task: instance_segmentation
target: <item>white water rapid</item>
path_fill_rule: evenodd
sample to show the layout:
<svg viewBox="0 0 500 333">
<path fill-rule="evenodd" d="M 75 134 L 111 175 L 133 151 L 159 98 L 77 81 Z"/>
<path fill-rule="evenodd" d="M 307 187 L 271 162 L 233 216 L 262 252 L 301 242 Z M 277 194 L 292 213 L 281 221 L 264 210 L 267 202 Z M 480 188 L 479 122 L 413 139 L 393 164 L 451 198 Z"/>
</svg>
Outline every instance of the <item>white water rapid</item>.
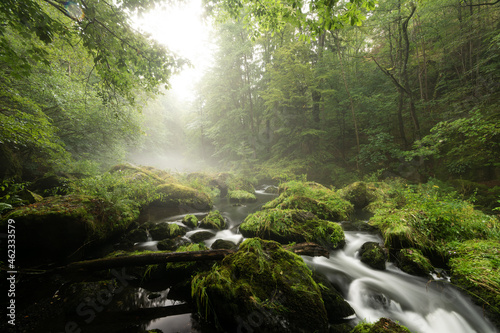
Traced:
<svg viewBox="0 0 500 333">
<path fill-rule="evenodd" d="M 444 280 L 430 280 L 406 274 L 388 262 L 386 271 L 375 270 L 364 264 L 357 257 L 357 252 L 363 243 L 370 241 L 383 242 L 378 236 L 362 232 L 347 231 L 346 236 L 346 247 L 342 250 L 332 252 L 329 259 L 322 257 L 303 257 L 305 262 L 313 269 L 317 270 L 324 274 L 335 284 L 341 288 L 347 300 L 353 308 L 359 321 L 374 322 L 383 317 L 389 318 L 407 327 L 414 333 L 489 333 L 498 332 L 490 322 L 485 319 L 480 308 L 476 306 L 465 296 Z"/>
</svg>

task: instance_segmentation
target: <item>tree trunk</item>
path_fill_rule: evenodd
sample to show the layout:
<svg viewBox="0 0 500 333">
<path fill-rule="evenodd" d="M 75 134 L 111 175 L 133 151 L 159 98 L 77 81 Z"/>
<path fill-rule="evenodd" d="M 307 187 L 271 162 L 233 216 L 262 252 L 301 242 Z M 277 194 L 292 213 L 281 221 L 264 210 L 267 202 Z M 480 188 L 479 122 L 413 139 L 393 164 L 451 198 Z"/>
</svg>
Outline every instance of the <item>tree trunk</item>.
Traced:
<svg viewBox="0 0 500 333">
<path fill-rule="evenodd" d="M 356 167 L 358 171 L 359 169 L 359 163 L 360 143 L 358 125 L 356 117 L 353 99 L 350 93 L 346 77 L 345 72 L 342 55 L 341 56 L 340 48 L 340 44 L 337 37 L 336 39 L 334 35 L 337 45 L 337 50 L 340 63 L 341 71 L 345 89 L 349 99 L 351 112 L 352 117 L 355 131 L 356 143 L 357 151 L 358 155 L 356 157 Z"/>
<path fill-rule="evenodd" d="M 201 261 L 221 260 L 226 256 L 235 253 L 237 250 L 223 249 L 217 250 L 194 251 L 186 252 L 157 252 L 135 255 L 105 258 L 76 262 L 60 268 L 57 270 L 80 271 L 89 271 L 131 266 L 142 266 L 167 263 L 172 262 Z M 293 252 L 299 255 L 318 256 L 322 256 L 329 257 L 329 253 L 327 249 L 314 243 L 300 243 L 289 246 L 284 246 L 285 249 Z"/>
</svg>

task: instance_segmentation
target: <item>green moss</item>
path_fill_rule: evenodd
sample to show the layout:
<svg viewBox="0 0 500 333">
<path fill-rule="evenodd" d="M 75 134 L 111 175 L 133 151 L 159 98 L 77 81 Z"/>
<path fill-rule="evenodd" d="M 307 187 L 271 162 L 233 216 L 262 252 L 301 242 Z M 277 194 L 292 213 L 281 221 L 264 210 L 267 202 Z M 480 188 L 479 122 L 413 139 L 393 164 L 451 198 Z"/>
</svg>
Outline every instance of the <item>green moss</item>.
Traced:
<svg viewBox="0 0 500 333">
<path fill-rule="evenodd" d="M 188 227 L 193 229 L 197 227 L 198 223 L 198 219 L 195 215 L 189 214 L 185 216 L 184 215 L 182 222 L 182 223 Z"/>
<path fill-rule="evenodd" d="M 254 202 L 257 200 L 255 194 L 242 190 L 233 190 L 228 192 L 228 197 L 231 203 L 239 203 Z"/>
<path fill-rule="evenodd" d="M 474 239 L 462 243 L 456 242 L 449 244 L 448 249 L 448 253 L 450 257 L 449 264 L 451 268 L 451 276 L 452 282 L 464 289 L 480 304 L 491 313 L 491 318 L 498 326 L 500 323 L 500 241 L 496 240 L 482 240 Z"/>
<path fill-rule="evenodd" d="M 282 248 L 278 243 L 254 238 L 244 241 L 237 253 L 227 256 L 220 265 L 215 265 L 210 272 L 197 275 L 192 282 L 192 295 L 196 302 L 200 314 L 206 318 L 213 318 L 228 331 L 234 331 L 237 325 L 246 322 L 247 318 L 258 313 L 262 320 L 259 329 L 263 331 L 287 332 L 298 331 L 314 331 L 325 332 L 327 328 L 326 314 L 319 287 L 312 278 L 312 274 L 300 257 Z"/>
<path fill-rule="evenodd" d="M 401 191 L 404 198 L 404 205 L 399 208 L 387 208 L 379 209 L 374 217 L 369 220 L 371 224 L 379 227 L 385 239 L 386 246 L 397 249 L 407 247 L 413 247 L 425 251 L 433 251 L 441 253 L 446 243 L 458 240 L 464 241 L 470 239 L 478 238 L 482 239 L 491 238 L 500 239 L 500 223 L 494 218 L 474 209 L 473 205 L 456 197 L 453 193 L 449 194 L 442 193 L 437 185 L 428 184 L 415 187 L 406 187 Z"/>
<path fill-rule="evenodd" d="M 311 213 L 303 210 L 292 210 L 268 209 L 249 215 L 240 226 L 240 232 L 246 237 L 259 237 L 274 240 L 285 244 L 293 242 L 313 242 L 331 248 L 337 248 L 343 246 L 345 242 L 343 230 L 337 223 L 319 219 Z"/>
<path fill-rule="evenodd" d="M 155 200 L 155 204 L 178 205 L 189 206 L 195 208 L 200 208 L 196 210 L 208 209 L 211 207 L 211 201 L 209 197 L 205 194 L 198 191 L 192 188 L 178 184 L 171 183 L 167 184 L 163 184 L 159 186 L 155 189 L 155 193 L 159 195 L 159 199 Z"/>
<path fill-rule="evenodd" d="M 339 196 L 336 192 L 314 182 L 307 182 L 291 181 L 280 186 L 281 195 L 277 198 L 269 202 L 262 207 L 265 209 L 277 208 L 284 209 L 300 209 L 309 211 L 321 218 L 335 221 L 346 220 L 353 211 L 353 205 Z"/>
<path fill-rule="evenodd" d="M 411 333 L 409 329 L 394 322 L 389 319 L 385 318 L 380 318 L 376 323 L 372 324 L 362 322 L 357 325 L 350 333 Z"/>
<path fill-rule="evenodd" d="M 221 230 L 227 228 L 227 223 L 225 219 L 220 213 L 218 210 L 217 210 L 209 212 L 209 213 L 205 218 L 200 221 L 199 227 L 202 228 Z"/>
<path fill-rule="evenodd" d="M 44 256 L 48 258 L 68 255 L 86 243 L 99 243 L 126 230 L 127 226 L 138 216 L 138 212 L 126 207 L 118 207 L 112 203 L 103 199 L 84 195 L 69 195 L 46 198 L 42 201 L 26 206 L 20 207 L 12 211 L 0 222 L 4 226 L 9 218 L 16 220 L 17 240 L 23 246 L 18 246 L 23 251 L 28 252 L 28 257 Z"/>
<path fill-rule="evenodd" d="M 409 274 L 415 275 L 426 276 L 434 270 L 434 269 L 429 259 L 424 256 L 420 250 L 412 248 L 407 248 L 401 250 L 398 254 L 397 264 L 400 269 Z"/>
</svg>

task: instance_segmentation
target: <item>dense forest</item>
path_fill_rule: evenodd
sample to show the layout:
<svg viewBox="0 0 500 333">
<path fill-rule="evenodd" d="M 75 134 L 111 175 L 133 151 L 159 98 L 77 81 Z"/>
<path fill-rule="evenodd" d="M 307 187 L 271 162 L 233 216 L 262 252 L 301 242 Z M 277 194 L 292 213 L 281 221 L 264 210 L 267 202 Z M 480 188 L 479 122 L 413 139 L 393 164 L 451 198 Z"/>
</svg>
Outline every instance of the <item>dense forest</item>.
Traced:
<svg viewBox="0 0 500 333">
<path fill-rule="evenodd" d="M 192 88 L 193 99 L 182 100 L 170 91 L 173 77 L 192 64 L 136 27 L 133 19 L 152 11 L 186 2 L 182 0 L 74 0 L 3 0 L 0 4 L 0 208 L 2 233 L 16 223 L 18 263 L 2 253 L 2 274 L 20 266 L 19 284 L 26 287 L 18 302 L 31 303 L 30 289 L 41 280 L 62 293 L 60 308 L 78 308 L 78 302 L 115 275 L 109 271 L 84 278 L 87 285 L 73 271 L 87 259 L 101 260 L 106 269 L 119 257 L 143 264 L 142 279 L 159 277 L 160 263 L 180 279 L 170 282 L 204 324 L 196 332 L 241 330 L 242 319 L 258 310 L 260 325 L 244 323 L 245 331 L 258 326 L 262 331 L 307 332 L 310 321 L 317 332 L 377 332 L 381 325 L 387 332 L 408 332 L 394 322 L 346 323 L 340 321 L 361 311 L 339 283 L 312 273 L 297 254 L 329 256 L 345 246 L 344 232 L 355 230 L 379 235 L 383 270 L 388 260 L 410 275 L 430 277 L 429 272 L 447 277 L 482 307 L 494 326 L 473 327 L 478 332 L 499 327 L 500 155 L 500 2 L 492 0 L 203 0 L 205 20 L 211 27 L 215 51 L 212 65 Z M 155 251 L 195 252 L 187 260 L 209 260 L 207 266 L 159 261 L 152 253 L 137 252 L 137 243 L 153 239 Z M 53 331 L 47 319 L 54 314 L 42 307 L 18 312 L 32 318 L 20 331 Z M 237 235 L 248 239 L 231 247 L 209 249 L 207 240 L 217 236 L 226 240 Z M 280 293 L 267 300 L 274 291 L 252 285 L 254 265 L 264 281 L 281 286 Z M 312 308 L 325 307 L 324 313 L 304 313 L 300 320 L 293 318 L 299 302 Z M 199 228 L 217 231 L 206 238 L 184 240 Z M 231 205 L 248 208 L 247 215 L 230 220 Z M 119 312 L 123 315 L 161 318 L 160 312 Z M 87 330 L 123 332 L 102 324 Z M 362 227 L 339 224 L 360 219 L 368 221 Z M 219 303 L 213 301 L 223 294 L 226 289 L 233 296 Z M 227 213 L 219 212 L 221 199 L 230 203 Z M 255 196 L 263 184 L 270 197 Z M 219 264 L 211 265 L 214 256 L 227 257 Z M 277 276 L 289 271 L 286 282 Z M 179 221 L 161 219 L 182 215 Z"/>
</svg>

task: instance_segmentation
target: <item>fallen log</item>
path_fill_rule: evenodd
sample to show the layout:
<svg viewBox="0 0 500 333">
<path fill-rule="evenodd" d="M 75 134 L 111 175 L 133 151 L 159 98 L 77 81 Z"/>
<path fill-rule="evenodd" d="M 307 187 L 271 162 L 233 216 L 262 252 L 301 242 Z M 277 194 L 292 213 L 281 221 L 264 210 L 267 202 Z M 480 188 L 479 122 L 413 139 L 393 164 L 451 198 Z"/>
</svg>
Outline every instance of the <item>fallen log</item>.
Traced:
<svg viewBox="0 0 500 333">
<path fill-rule="evenodd" d="M 70 264 L 64 267 L 65 269 L 74 270 L 98 270 L 121 267 L 132 266 L 141 266 L 159 264 L 171 262 L 200 261 L 221 260 L 227 255 L 235 252 L 237 250 L 221 249 L 219 250 L 193 251 L 187 252 L 155 252 L 143 254 L 95 259 L 91 260 L 76 262 Z"/>
<path fill-rule="evenodd" d="M 192 251 L 188 252 L 155 252 L 136 255 L 131 255 L 96 259 L 72 263 L 60 269 L 74 271 L 91 271 L 130 266 L 142 266 L 167 263 L 172 262 L 201 261 L 221 260 L 228 255 L 236 252 L 236 250 L 228 249 L 220 249 L 218 250 Z M 316 256 L 324 256 L 329 258 L 329 251 L 325 248 L 314 243 L 302 243 L 298 244 L 284 246 L 284 248 L 299 255 Z"/>
<path fill-rule="evenodd" d="M 286 245 L 283 247 L 287 250 L 294 252 L 294 253 L 299 255 L 314 256 L 323 256 L 327 258 L 329 258 L 330 253 L 327 249 L 315 243 L 311 243 L 309 242 L 307 243 L 301 243 L 293 245 Z"/>
</svg>

